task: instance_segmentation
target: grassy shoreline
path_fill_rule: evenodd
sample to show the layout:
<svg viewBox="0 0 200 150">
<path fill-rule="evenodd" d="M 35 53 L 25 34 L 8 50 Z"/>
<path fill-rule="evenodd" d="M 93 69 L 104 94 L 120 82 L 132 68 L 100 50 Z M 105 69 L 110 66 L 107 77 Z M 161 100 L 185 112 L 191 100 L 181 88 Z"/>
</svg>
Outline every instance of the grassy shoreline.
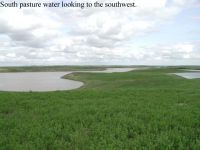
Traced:
<svg viewBox="0 0 200 150">
<path fill-rule="evenodd" d="M 200 79 L 189 80 L 173 75 L 168 75 L 179 70 L 175 68 L 162 68 L 158 69 L 140 70 L 123 73 L 100 74 L 96 73 L 75 73 L 65 76 L 65 78 L 77 80 L 85 82 L 85 87 L 76 90 L 38 93 L 38 92 L 25 93 L 11 92 L 0 92 L 0 149 L 81 149 L 85 150 L 94 149 L 173 149 L 200 149 L 200 100 Z"/>
<path fill-rule="evenodd" d="M 0 73 L 5 72 L 49 72 L 66 71 L 101 71 L 106 69 L 107 68 L 125 68 L 129 67 L 136 68 L 143 68 L 148 67 L 156 69 L 162 68 L 167 69 L 165 68 L 172 69 L 193 69 L 200 70 L 200 66 L 132 66 L 134 65 L 127 66 L 111 65 L 112 66 L 106 65 L 103 65 L 99 66 L 23 66 L 15 67 L 17 66 L 4 67 L 0 67 Z"/>
<path fill-rule="evenodd" d="M 105 69 L 105 67 L 101 66 L 24 66 L 20 67 L 0 67 L 0 73 L 3 72 L 57 72 L 62 71 L 60 72 L 65 71 L 89 71 L 100 70 L 100 71 Z"/>
</svg>

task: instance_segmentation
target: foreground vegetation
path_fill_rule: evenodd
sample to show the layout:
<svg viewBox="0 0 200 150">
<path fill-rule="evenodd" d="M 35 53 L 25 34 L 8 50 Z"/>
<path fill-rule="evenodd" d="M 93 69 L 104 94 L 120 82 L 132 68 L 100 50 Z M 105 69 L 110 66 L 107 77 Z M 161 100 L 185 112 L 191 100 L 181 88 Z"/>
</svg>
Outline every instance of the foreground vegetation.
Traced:
<svg viewBox="0 0 200 150">
<path fill-rule="evenodd" d="M 156 69 L 135 71 L 124 73 L 101 74 L 89 73 L 74 73 L 65 77 L 68 78 L 85 81 L 85 86 L 77 90 L 40 93 L 33 92 L 27 93 L 22 93 L 0 92 L 0 150 L 25 149 L 46 149 L 50 150 L 79 149 L 87 150 L 100 149 L 156 149 L 160 150 L 164 149 L 183 149 L 200 150 L 200 79 L 188 80 L 168 73 L 179 71 L 175 68 L 166 68 L 164 69 Z"/>
</svg>

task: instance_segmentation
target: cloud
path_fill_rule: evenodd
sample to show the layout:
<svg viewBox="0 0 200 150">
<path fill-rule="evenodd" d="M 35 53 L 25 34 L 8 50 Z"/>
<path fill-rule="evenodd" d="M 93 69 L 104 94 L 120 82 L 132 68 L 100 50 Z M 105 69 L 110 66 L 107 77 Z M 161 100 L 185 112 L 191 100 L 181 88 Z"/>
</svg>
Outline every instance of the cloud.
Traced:
<svg viewBox="0 0 200 150">
<path fill-rule="evenodd" d="M 154 47 L 148 49 L 154 51 L 153 55 L 154 55 L 156 59 L 174 59 L 178 60 L 187 59 L 195 58 L 200 59 L 200 54 L 199 54 L 197 45 L 196 45 L 193 43 L 177 43 L 173 45 L 158 45 Z"/>
<path fill-rule="evenodd" d="M 8 65 L 47 64 L 112 64 L 116 63 L 121 64 L 131 64 L 138 63 L 138 61 L 145 63 L 149 60 L 154 61 L 158 59 L 167 59 L 172 61 L 175 59 L 186 59 L 199 58 L 199 54 L 194 43 L 185 44 L 184 42 L 180 44 L 162 45 L 155 43 L 152 46 L 144 43 L 145 47 L 144 49 L 137 41 L 160 30 L 158 29 L 171 20 L 185 8 L 185 5 L 192 6 L 195 1 L 189 2 L 185 0 L 161 0 L 157 1 L 141 0 L 135 0 L 137 7 L 135 8 L 87 8 L 83 9 L 77 8 L 64 8 L 52 9 L 54 8 L 16 9 L 2 8 L 0 11 L 0 65 Z M 126 0 L 122 0 L 119 2 L 131 2 Z M 96 2 L 96 0 L 89 0 L 89 2 Z M 116 1 L 108 1 L 112 3 Z"/>
</svg>

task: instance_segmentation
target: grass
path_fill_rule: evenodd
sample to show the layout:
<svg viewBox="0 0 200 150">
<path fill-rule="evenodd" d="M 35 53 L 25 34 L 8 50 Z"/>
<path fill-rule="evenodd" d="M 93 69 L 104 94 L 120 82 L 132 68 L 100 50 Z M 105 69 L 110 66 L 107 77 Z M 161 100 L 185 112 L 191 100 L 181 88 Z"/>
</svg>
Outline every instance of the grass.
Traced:
<svg viewBox="0 0 200 150">
<path fill-rule="evenodd" d="M 89 73 L 75 73 L 64 77 L 84 81 L 85 86 L 77 90 L 39 93 L 35 92 L 26 93 L 0 92 L 0 150 L 14 150 L 29 149 L 34 150 L 42 149 L 53 150 L 76 149 L 89 150 L 112 149 L 116 150 L 127 149 L 155 149 L 159 150 L 174 149 L 183 149 L 200 150 L 200 79 L 189 80 L 167 73 L 177 72 L 177 68 L 167 68 L 163 69 L 156 69 L 135 71 L 124 73 L 101 74 Z"/>
<path fill-rule="evenodd" d="M 9 67 L 0 67 L 0 72 L 48 72 L 65 71 L 87 71 L 100 70 L 104 70 L 105 68 L 105 66 L 26 66 L 14 67 L 16 66 L 12 67 L 13 66 Z"/>
<path fill-rule="evenodd" d="M 101 65 L 103 66 L 17 66 L 19 67 L 14 66 L 6 67 L 1 67 L 0 65 L 0 73 L 11 72 L 57 72 L 62 71 L 60 72 L 65 71 L 100 71 L 105 70 L 105 69 L 110 67 L 111 68 L 119 68 L 136 67 L 146 67 L 144 66 L 116 66 L 118 65 L 114 66 L 105 66 Z"/>
</svg>

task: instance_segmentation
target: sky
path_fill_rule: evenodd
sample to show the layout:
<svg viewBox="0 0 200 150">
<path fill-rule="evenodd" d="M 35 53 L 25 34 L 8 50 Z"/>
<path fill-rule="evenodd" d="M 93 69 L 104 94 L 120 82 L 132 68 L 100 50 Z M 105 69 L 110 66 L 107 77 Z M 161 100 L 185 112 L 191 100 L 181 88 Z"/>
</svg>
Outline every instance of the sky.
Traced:
<svg viewBox="0 0 200 150">
<path fill-rule="evenodd" d="M 19 66 L 42 65 L 200 65 L 200 0 L 120 0 L 120 2 L 134 2 L 137 7 L 133 8 L 43 8 L 4 8 L 0 7 L 0 66 Z M 99 0 L 99 2 L 117 2 L 114 0 Z M 46 2 L 51 0 L 35 0 L 35 2 Z M 87 0 L 87 2 L 93 3 L 97 0 Z M 16 0 L 16 2 L 26 2 L 23 0 Z M 13 2 L 10 0 L 4 1 L 9 2 Z M 66 3 L 71 1 L 65 0 Z"/>
</svg>

